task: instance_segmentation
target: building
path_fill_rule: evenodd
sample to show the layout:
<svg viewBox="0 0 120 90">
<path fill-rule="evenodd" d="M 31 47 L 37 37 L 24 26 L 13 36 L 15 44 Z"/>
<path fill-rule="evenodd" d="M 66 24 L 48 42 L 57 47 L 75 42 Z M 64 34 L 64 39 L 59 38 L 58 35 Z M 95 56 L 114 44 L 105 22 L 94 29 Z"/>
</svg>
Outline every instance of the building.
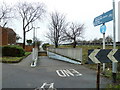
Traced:
<svg viewBox="0 0 120 90">
<path fill-rule="evenodd" d="M 16 33 L 12 30 L 14 29 L 8 28 L 6 28 L 0 27 L 0 46 L 9 45 L 17 44 L 16 43 Z"/>
</svg>

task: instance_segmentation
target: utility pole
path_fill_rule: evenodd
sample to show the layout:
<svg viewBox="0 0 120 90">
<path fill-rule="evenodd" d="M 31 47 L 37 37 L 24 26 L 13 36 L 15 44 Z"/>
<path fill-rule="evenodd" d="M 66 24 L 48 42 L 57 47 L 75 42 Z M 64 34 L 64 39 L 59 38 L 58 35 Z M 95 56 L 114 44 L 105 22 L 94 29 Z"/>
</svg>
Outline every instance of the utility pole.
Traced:
<svg viewBox="0 0 120 90">
<path fill-rule="evenodd" d="M 113 49 L 116 49 L 116 27 L 115 14 L 115 0 L 113 0 Z M 118 63 L 114 62 L 112 64 L 112 73 L 113 83 L 116 83 L 116 79 L 117 73 L 116 75 L 117 71 L 117 64 Z"/>
<path fill-rule="evenodd" d="M 35 58 L 35 27 L 33 27 L 34 31 L 33 29 L 33 61 Z"/>
</svg>

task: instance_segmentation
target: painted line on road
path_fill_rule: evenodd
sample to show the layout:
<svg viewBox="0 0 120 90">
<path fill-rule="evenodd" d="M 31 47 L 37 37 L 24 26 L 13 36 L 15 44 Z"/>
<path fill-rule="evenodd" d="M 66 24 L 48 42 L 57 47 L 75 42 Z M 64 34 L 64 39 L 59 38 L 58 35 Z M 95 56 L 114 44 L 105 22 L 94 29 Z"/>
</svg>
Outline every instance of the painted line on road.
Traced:
<svg viewBox="0 0 120 90">
<path fill-rule="evenodd" d="M 73 76 L 71 77 L 79 76 L 83 75 L 76 70 L 74 69 L 64 69 L 62 70 L 56 70 L 57 75 L 61 77 L 68 77 Z"/>
<path fill-rule="evenodd" d="M 54 83 L 45 83 L 47 82 L 43 83 L 41 87 L 36 88 L 35 90 L 56 90 L 58 89 L 54 88 Z"/>
</svg>

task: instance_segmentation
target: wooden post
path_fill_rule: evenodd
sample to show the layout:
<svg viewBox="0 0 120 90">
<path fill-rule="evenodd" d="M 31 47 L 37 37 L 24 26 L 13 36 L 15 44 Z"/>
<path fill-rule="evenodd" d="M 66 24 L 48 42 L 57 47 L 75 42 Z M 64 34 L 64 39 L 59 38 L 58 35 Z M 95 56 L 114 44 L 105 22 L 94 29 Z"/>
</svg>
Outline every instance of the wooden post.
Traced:
<svg viewBox="0 0 120 90">
<path fill-rule="evenodd" d="M 97 66 L 98 71 L 97 72 L 97 77 L 96 86 L 97 90 L 100 90 L 100 63 L 98 63 Z"/>
</svg>

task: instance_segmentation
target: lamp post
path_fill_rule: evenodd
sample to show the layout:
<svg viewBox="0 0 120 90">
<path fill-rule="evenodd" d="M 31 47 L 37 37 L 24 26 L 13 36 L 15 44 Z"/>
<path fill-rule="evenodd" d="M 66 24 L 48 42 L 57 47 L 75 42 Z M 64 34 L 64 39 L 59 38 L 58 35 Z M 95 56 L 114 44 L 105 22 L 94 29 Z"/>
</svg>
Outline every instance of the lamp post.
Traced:
<svg viewBox="0 0 120 90">
<path fill-rule="evenodd" d="M 116 25 L 115 12 L 115 0 L 113 0 L 113 49 L 116 49 L 116 26 L 114 25 Z M 114 62 L 112 64 L 112 73 L 113 83 L 116 83 L 116 78 L 117 68 L 117 64 L 118 63 Z"/>
<path fill-rule="evenodd" d="M 34 41 L 33 46 L 33 60 L 35 60 L 37 54 L 37 50 L 34 49 L 37 47 L 36 43 L 37 45 L 35 37 L 37 34 L 36 32 L 35 34 L 35 29 L 41 28 L 39 27 L 35 28 L 34 26 L 33 29 L 34 30 L 33 33 L 33 43 Z M 36 38 L 37 38 L 37 37 L 36 36 Z"/>
</svg>

